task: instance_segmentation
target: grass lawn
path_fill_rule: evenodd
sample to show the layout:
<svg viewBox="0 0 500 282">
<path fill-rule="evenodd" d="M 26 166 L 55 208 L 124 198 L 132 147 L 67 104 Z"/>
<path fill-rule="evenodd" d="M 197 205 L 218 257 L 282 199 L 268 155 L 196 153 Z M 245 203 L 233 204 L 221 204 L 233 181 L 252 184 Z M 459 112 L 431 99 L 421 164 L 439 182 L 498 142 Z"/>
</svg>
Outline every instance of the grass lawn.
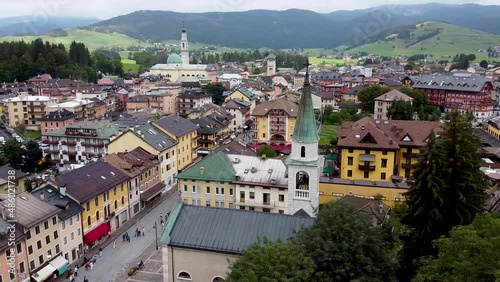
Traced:
<svg viewBox="0 0 500 282">
<path fill-rule="evenodd" d="M 36 139 L 40 138 L 41 134 L 40 132 L 36 131 L 25 131 L 23 134 L 23 136 L 31 139 Z"/>
<path fill-rule="evenodd" d="M 338 125 L 327 125 L 323 124 L 322 127 L 320 134 L 319 146 L 320 145 L 329 145 L 331 139 L 336 137 L 337 135 Z"/>
</svg>

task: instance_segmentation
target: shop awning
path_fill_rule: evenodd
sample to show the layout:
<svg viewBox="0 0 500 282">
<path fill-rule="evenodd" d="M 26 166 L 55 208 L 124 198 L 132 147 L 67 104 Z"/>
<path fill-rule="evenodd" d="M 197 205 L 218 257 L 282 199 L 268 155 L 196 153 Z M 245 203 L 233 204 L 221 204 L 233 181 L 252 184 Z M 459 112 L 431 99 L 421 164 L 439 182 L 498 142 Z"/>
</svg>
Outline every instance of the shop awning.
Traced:
<svg viewBox="0 0 500 282">
<path fill-rule="evenodd" d="M 110 230 L 110 226 L 106 223 L 102 223 L 102 224 L 90 231 L 85 234 L 83 238 L 84 243 L 88 244 L 92 244 L 101 237 L 107 234 Z"/>
<path fill-rule="evenodd" d="M 47 265 L 32 275 L 32 277 L 35 281 L 39 282 L 43 281 L 54 274 L 55 270 L 56 271 L 58 270 L 53 266 L 50 264 Z"/>
<path fill-rule="evenodd" d="M 160 182 L 142 193 L 141 193 L 140 197 L 142 201 L 148 201 L 165 190 L 166 185 L 164 183 Z"/>
<path fill-rule="evenodd" d="M 58 275 L 60 275 L 67 271 L 68 266 L 68 262 L 64 257 L 60 256 L 58 256 L 49 263 L 51 265 L 57 269 L 58 271 Z"/>
</svg>

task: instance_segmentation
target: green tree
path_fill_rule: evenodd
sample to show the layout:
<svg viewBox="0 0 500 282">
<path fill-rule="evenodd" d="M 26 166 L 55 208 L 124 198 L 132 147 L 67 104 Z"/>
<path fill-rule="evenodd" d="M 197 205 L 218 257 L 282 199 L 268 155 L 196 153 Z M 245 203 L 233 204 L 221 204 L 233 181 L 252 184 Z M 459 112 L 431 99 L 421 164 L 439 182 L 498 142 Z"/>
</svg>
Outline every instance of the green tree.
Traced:
<svg viewBox="0 0 500 282">
<path fill-rule="evenodd" d="M 361 104 L 362 110 L 366 112 L 373 113 L 374 109 L 374 105 L 375 99 L 376 98 L 390 91 L 391 89 L 387 87 L 376 84 L 376 85 L 371 86 L 363 89 L 358 93 L 358 98 Z"/>
<path fill-rule="evenodd" d="M 414 111 L 415 111 L 419 110 L 421 106 L 427 106 L 428 104 L 428 99 L 427 95 L 424 91 L 415 89 L 413 89 L 407 86 L 403 86 L 399 91 L 413 98 L 413 103 Z"/>
<path fill-rule="evenodd" d="M 373 228 L 371 216 L 363 213 L 356 213 L 350 208 L 339 202 L 329 202 L 319 208 L 316 221 L 313 225 L 302 230 L 298 235 L 296 239 L 315 263 L 315 269 L 312 281 L 393 281 L 394 262 L 387 251 L 387 245 L 383 238 L 382 228 Z"/>
<path fill-rule="evenodd" d="M 243 255 L 230 265 L 228 274 L 226 281 L 248 282 L 261 281 L 280 281 L 295 282 L 309 281 L 314 269 L 314 263 L 305 253 L 303 249 L 298 245 L 292 243 L 274 242 L 263 239 L 249 246 L 243 253 Z"/>
<path fill-rule="evenodd" d="M 259 152 L 259 156 L 266 155 L 267 158 L 273 158 L 277 156 L 278 155 L 276 151 L 269 145 L 264 145 L 260 147 Z"/>
<path fill-rule="evenodd" d="M 400 280 L 407 281 L 415 274 L 416 262 L 421 256 L 436 256 L 436 250 L 432 245 L 432 241 L 442 236 L 446 236 L 454 226 L 470 224 L 477 213 L 481 211 L 485 200 L 488 183 L 484 175 L 480 170 L 480 158 L 479 151 L 482 146 L 478 137 L 474 135 L 470 117 L 464 117 L 457 110 L 449 114 L 449 119 L 446 123 L 444 131 L 440 133 L 440 138 L 435 138 L 432 134 L 429 138 L 428 143 L 423 149 L 414 173 L 414 181 L 406 195 L 408 207 L 408 212 L 403 219 L 403 223 L 407 224 L 411 231 L 408 235 L 402 238 L 405 243 L 401 255 L 402 266 Z"/>
<path fill-rule="evenodd" d="M 7 163 L 16 168 L 20 168 L 23 162 L 23 157 L 25 154 L 25 149 L 22 148 L 22 144 L 18 142 L 14 139 L 8 139 L 5 143 L 1 148 L 1 152 L 2 154 L 5 158 L 7 162 Z"/>
<path fill-rule="evenodd" d="M 225 90 L 226 92 L 226 89 L 222 83 L 209 83 L 203 88 L 208 94 L 212 95 L 213 103 L 221 106 L 224 101 L 224 97 L 222 95 Z"/>
<path fill-rule="evenodd" d="M 322 113 L 322 119 L 323 123 L 327 122 L 329 117 L 333 112 L 333 107 L 330 105 L 328 105 L 324 107 Z"/>
<path fill-rule="evenodd" d="M 387 117 L 396 120 L 413 120 L 413 113 L 414 113 L 412 104 L 413 103 L 409 101 L 397 100 L 392 102 L 391 106 L 388 108 L 387 113 Z"/>
<path fill-rule="evenodd" d="M 36 141 L 32 140 L 29 140 L 26 144 L 25 155 L 23 165 L 23 171 L 29 172 L 33 172 L 37 168 L 38 164 L 43 157 L 43 153 L 39 145 Z"/>
<path fill-rule="evenodd" d="M 479 67 L 486 68 L 488 67 L 488 62 L 486 60 L 482 60 L 479 65 L 481 66 Z"/>
<path fill-rule="evenodd" d="M 471 225 L 455 227 L 450 233 L 449 238 L 441 238 L 434 241 L 439 251 L 439 256 L 434 259 L 429 259 L 423 260 L 423 265 L 419 270 L 417 275 L 414 281 L 418 282 L 433 281 L 447 281 L 466 282 L 470 281 L 481 282 L 500 281 L 500 244 L 500 218 L 494 218 L 491 214 L 483 214 L 475 218 Z"/>
<path fill-rule="evenodd" d="M 466 69 L 469 67 L 470 63 L 470 58 L 468 55 L 464 54 L 459 54 L 461 55 L 456 55 L 454 58 L 454 64 L 452 64 L 451 69 Z"/>
</svg>

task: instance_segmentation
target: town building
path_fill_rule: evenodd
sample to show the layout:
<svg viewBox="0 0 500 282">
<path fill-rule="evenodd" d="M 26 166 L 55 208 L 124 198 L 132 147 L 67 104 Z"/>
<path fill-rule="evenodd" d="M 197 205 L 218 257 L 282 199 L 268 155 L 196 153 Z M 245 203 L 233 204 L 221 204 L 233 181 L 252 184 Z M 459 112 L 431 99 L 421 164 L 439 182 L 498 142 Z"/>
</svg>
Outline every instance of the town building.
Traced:
<svg viewBox="0 0 500 282">
<path fill-rule="evenodd" d="M 161 180 L 160 163 L 156 156 L 149 153 L 141 147 L 134 148 L 134 150 L 111 154 L 104 156 L 103 160 L 117 168 L 128 175 L 130 178 L 128 188 L 129 186 L 129 213 L 130 217 L 135 216 L 138 212 L 144 208 L 152 201 L 158 198 L 165 189 L 165 183 Z"/>
<path fill-rule="evenodd" d="M 56 273 L 60 275 L 66 270 L 68 261 L 63 258 L 58 259 L 62 254 L 58 215 L 60 209 L 42 200 L 38 197 L 27 192 L 23 192 L 15 197 L 16 206 L 13 214 L 9 212 L 6 200 L 2 202 L 4 210 L 2 211 L 6 216 L 7 220 L 14 219 L 21 225 L 26 236 L 26 247 L 29 264 L 29 272 L 35 281 L 44 281 Z"/>
<path fill-rule="evenodd" d="M 375 97 L 374 114 L 374 119 L 385 120 L 389 118 L 387 115 L 388 110 L 392 104 L 396 101 L 401 101 L 413 103 L 413 98 L 397 90 L 394 89 L 390 91 L 376 98 Z"/>
<path fill-rule="evenodd" d="M 167 116 L 167 117 L 151 122 L 154 127 L 166 134 L 177 142 L 177 170 L 180 171 L 193 162 L 198 158 L 198 152 L 199 146 L 198 141 L 199 137 L 197 133 L 198 127 L 192 122 L 184 118 L 177 116 Z"/>
<path fill-rule="evenodd" d="M 40 119 L 48 112 L 50 112 L 50 106 L 57 104 L 57 99 L 43 96 L 19 96 L 17 97 L 9 98 L 3 100 L 3 113 L 5 117 L 5 123 L 14 128 L 20 124 L 24 124 L 27 130 L 40 131 Z"/>
<path fill-rule="evenodd" d="M 316 96 L 320 97 L 321 101 L 321 109 L 323 109 L 328 106 L 332 108 L 332 109 L 336 107 L 336 100 L 337 98 L 334 92 L 327 92 L 321 91 L 323 92 L 318 92 L 314 93 L 314 96 Z"/>
<path fill-rule="evenodd" d="M 497 139 L 500 139 L 500 117 L 494 117 L 487 122 L 487 126 L 486 131 L 492 136 Z"/>
<path fill-rule="evenodd" d="M 115 124 L 108 122 L 89 122 L 78 124 L 72 124 L 62 128 L 43 133 L 42 134 L 43 143 L 51 146 L 46 152 L 51 155 L 51 160 L 53 164 L 57 164 L 59 169 L 63 171 L 70 169 L 72 164 L 83 164 L 87 163 L 91 160 L 102 157 L 108 153 L 108 145 L 111 139 L 119 135 L 119 128 Z"/>
<path fill-rule="evenodd" d="M 4 200 L 7 199 L 9 194 L 19 194 L 25 192 L 25 180 L 28 175 L 25 173 L 8 165 L 0 166 L 0 200 Z"/>
<path fill-rule="evenodd" d="M 217 77 L 217 82 L 222 82 L 220 83 L 227 82 L 229 83 L 229 89 L 233 89 L 240 86 L 241 85 L 243 80 L 243 76 L 239 74 L 225 73 L 218 76 Z"/>
<path fill-rule="evenodd" d="M 252 117 L 256 120 L 253 126 L 254 137 L 254 141 L 258 143 L 267 143 L 271 142 L 284 143 L 290 143 L 292 135 L 294 134 L 294 129 L 298 113 L 299 113 L 299 106 L 287 99 L 280 99 L 276 100 L 268 101 L 261 103 L 255 107 L 252 112 Z"/>
<path fill-rule="evenodd" d="M 48 107 L 48 111 L 52 112 L 53 111 L 57 111 L 63 109 L 73 113 L 75 122 L 87 121 L 97 119 L 103 117 L 97 115 L 96 106 L 96 102 L 92 100 L 78 100 L 74 100 L 68 101 L 54 105 Z"/>
<path fill-rule="evenodd" d="M 418 90 L 423 90 L 427 95 L 429 104 L 436 105 L 440 107 L 442 111 L 448 112 L 457 109 L 462 113 L 471 112 L 477 121 L 483 121 L 488 119 L 493 116 L 493 101 L 495 98 L 495 92 L 491 80 L 484 77 L 468 73 L 456 73 L 452 75 L 427 75 L 411 76 L 405 77 L 402 81 L 403 85 L 406 85 Z"/>
<path fill-rule="evenodd" d="M 43 133 L 57 129 L 63 128 L 75 122 L 75 114 L 65 109 L 61 109 L 49 113 L 43 116 L 40 120 L 40 128 L 42 133 Z"/>
<path fill-rule="evenodd" d="M 271 53 L 265 58 L 266 62 L 267 69 L 266 74 L 267 76 L 271 76 L 275 75 L 276 71 L 276 57 L 275 55 Z"/>
<path fill-rule="evenodd" d="M 0 259 L 3 263 L 0 264 L 0 281 L 8 281 L 19 282 L 30 281 L 30 275 L 28 267 L 29 263 L 27 253 L 26 240 L 26 236 L 22 230 L 22 227 L 17 224 L 14 224 L 14 230 L 11 226 L 11 223 L 7 222 L 4 218 L 0 218 Z"/>
<path fill-rule="evenodd" d="M 223 105 L 224 109 L 225 109 L 233 116 L 232 123 L 232 131 L 238 133 L 243 132 L 247 128 L 247 123 L 251 117 L 251 112 L 250 108 L 251 104 L 242 100 L 238 99 L 233 99 Z"/>
<path fill-rule="evenodd" d="M 244 87 L 240 87 L 240 88 L 234 90 L 230 92 L 227 92 L 225 98 L 225 103 L 229 102 L 230 100 L 237 99 L 242 100 L 248 103 L 250 103 L 252 111 L 255 107 L 258 101 L 260 101 L 260 97 L 257 94 L 250 90 Z"/>
<path fill-rule="evenodd" d="M 178 142 L 162 131 L 155 127 L 150 123 L 143 124 L 145 125 L 133 127 L 125 131 L 110 142 L 108 149 L 110 154 L 131 151 L 139 147 L 145 150 L 150 154 L 157 156 L 160 163 L 160 176 L 162 182 L 167 186 L 167 190 L 171 189 L 176 182 L 175 178 L 178 172 L 177 163 L 178 156 L 176 151 Z"/>
<path fill-rule="evenodd" d="M 49 184 L 32 192 L 32 194 L 40 198 L 41 201 L 44 201 L 58 208 L 59 208 L 58 216 L 59 232 L 59 238 L 54 238 L 59 240 L 62 248 L 62 254 L 65 260 L 70 264 L 74 262 L 83 255 L 84 248 L 83 247 L 83 235 L 81 217 L 81 213 L 83 209 L 78 203 L 66 195 L 64 196 L 53 186 Z"/>
<path fill-rule="evenodd" d="M 85 250 L 90 247 L 107 238 L 108 234 L 118 228 L 129 219 L 128 212 L 128 186 L 129 176 L 113 166 L 103 161 L 98 161 L 82 167 L 57 176 L 56 179 L 60 195 L 70 197 L 83 207 L 81 216 L 83 233 L 83 241 L 85 244 Z"/>
<path fill-rule="evenodd" d="M 288 168 L 288 214 L 301 214 L 311 216 L 315 216 L 315 211 L 319 205 L 319 188 L 320 166 L 321 160 L 318 153 L 318 146 L 319 140 L 317 123 L 314 111 L 308 68 L 306 68 L 306 73 L 298 110 L 297 117 L 291 138 L 291 153 L 286 160 L 286 164 Z"/>
<path fill-rule="evenodd" d="M 403 178 L 410 178 L 415 168 L 420 149 L 425 146 L 428 138 L 432 132 L 438 133 L 443 129 L 443 125 L 439 122 L 406 120 L 374 120 L 370 118 L 364 118 L 355 122 L 344 122 L 338 130 L 338 146 L 341 151 L 341 163 L 340 174 L 342 179 L 380 181 L 391 181 Z"/>
<path fill-rule="evenodd" d="M 272 241 L 287 241 L 297 234 L 300 230 L 313 224 L 314 218 L 287 215 L 256 212 L 231 209 L 212 208 L 201 206 L 193 206 L 179 203 L 173 209 L 160 240 L 162 250 L 163 274 L 163 281 L 171 282 L 182 281 L 210 281 L 215 282 L 224 281 L 229 270 L 229 265 L 239 257 L 247 247 L 255 242 L 260 238 L 266 238 Z"/>
<path fill-rule="evenodd" d="M 169 91 L 161 90 L 151 91 L 145 93 L 145 95 L 148 99 L 149 102 L 148 107 L 165 112 L 167 114 L 176 114 L 178 109 L 177 105 L 177 101 L 178 91 L 173 90 Z"/>
<path fill-rule="evenodd" d="M 186 90 L 178 95 L 178 106 L 179 114 L 185 117 L 190 114 L 193 110 L 201 107 L 207 104 L 212 103 L 212 96 L 204 91 L 198 90 Z"/>
</svg>

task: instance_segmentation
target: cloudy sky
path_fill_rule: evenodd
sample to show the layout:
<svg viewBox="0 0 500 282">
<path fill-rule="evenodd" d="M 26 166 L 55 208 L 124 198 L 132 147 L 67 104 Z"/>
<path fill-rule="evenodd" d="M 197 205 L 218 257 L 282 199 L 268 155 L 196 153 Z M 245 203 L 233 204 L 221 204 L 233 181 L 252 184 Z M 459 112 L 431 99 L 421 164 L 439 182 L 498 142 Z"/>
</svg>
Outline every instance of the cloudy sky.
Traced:
<svg viewBox="0 0 500 282">
<path fill-rule="evenodd" d="M 27 15 L 40 14 L 52 16 L 71 16 L 94 17 L 104 19 L 133 12 L 139 10 L 167 10 L 180 12 L 235 11 L 240 11 L 256 9 L 284 10 L 294 8 L 312 10 L 318 12 L 330 12 L 338 10 L 349 10 L 366 8 L 386 4 L 413 4 L 435 2 L 455 4 L 468 3 L 474 3 L 486 5 L 494 5 L 499 3 L 498 0 L 433 0 L 435 1 L 427 0 L 368 0 L 358 1 L 346 0 L 342 1 L 328 0 L 194 0 L 186 1 L 164 0 L 91 0 L 79 1 L 71 0 L 11 0 L 13 1 L 1 0 L 2 12 L 1 17 L 23 16 Z"/>
</svg>

